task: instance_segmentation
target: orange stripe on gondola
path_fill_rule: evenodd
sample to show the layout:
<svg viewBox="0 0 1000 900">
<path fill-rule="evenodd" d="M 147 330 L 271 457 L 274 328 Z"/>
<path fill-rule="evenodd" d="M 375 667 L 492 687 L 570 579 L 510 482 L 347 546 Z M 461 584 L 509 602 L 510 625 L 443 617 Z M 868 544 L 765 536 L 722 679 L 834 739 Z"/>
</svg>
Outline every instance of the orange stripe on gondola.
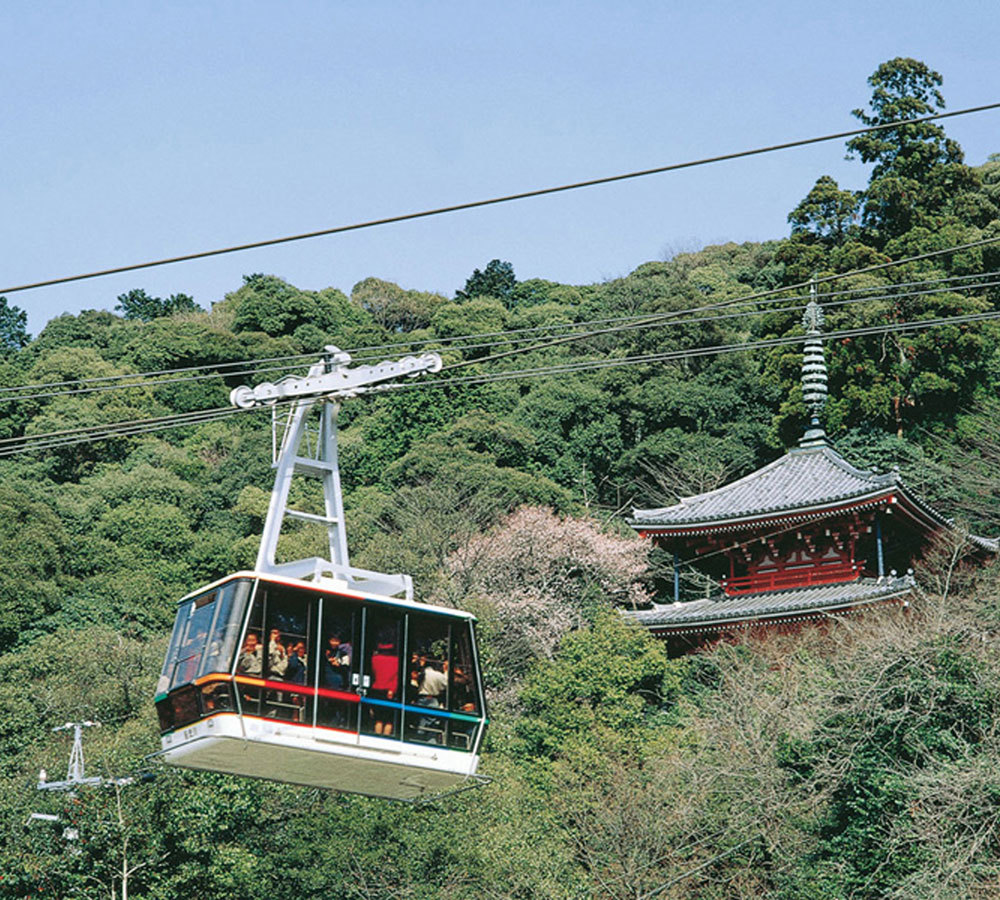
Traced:
<svg viewBox="0 0 1000 900">
<path fill-rule="evenodd" d="M 357 703 L 360 697 L 354 693 L 324 688 L 315 688 L 287 682 L 257 678 L 241 675 L 234 676 L 226 673 L 212 673 L 197 679 L 194 684 L 198 686 L 214 682 L 234 682 L 238 684 L 263 688 L 267 690 L 283 691 L 306 696 L 318 696 L 328 699 L 333 699 Z"/>
</svg>

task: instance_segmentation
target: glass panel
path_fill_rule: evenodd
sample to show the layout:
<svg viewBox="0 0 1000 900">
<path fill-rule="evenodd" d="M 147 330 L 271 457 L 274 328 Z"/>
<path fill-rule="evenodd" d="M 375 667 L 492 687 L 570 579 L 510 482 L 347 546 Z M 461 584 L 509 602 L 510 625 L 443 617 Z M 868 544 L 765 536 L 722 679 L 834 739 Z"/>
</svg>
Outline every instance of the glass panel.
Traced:
<svg viewBox="0 0 1000 900">
<path fill-rule="evenodd" d="M 215 604 L 217 608 L 206 650 L 199 672 L 199 676 L 217 672 L 229 672 L 232 666 L 233 656 L 242 626 L 247 601 L 251 584 L 249 580 L 241 579 L 225 585 L 219 589 L 219 596 Z"/>
<path fill-rule="evenodd" d="M 202 716 L 208 716 L 216 712 L 231 711 L 235 709 L 232 690 L 232 685 L 226 682 L 210 682 L 201 686 L 200 697 L 202 712 Z"/>
<path fill-rule="evenodd" d="M 447 743 L 449 748 L 465 751 L 471 751 L 474 745 L 476 730 L 479 726 L 479 722 L 470 722 L 459 719 L 452 719 L 449 724 Z"/>
<path fill-rule="evenodd" d="M 408 631 L 409 665 L 407 691 L 407 703 L 430 708 L 448 708 L 449 635 L 451 622 L 444 617 L 411 615 L 409 617 Z"/>
<path fill-rule="evenodd" d="M 378 700 L 400 702 L 400 656 L 402 640 L 402 612 L 369 608 L 366 612 L 365 635 L 366 675 L 369 680 L 366 696 Z M 399 737 L 399 710 L 380 704 L 366 705 L 366 712 L 362 726 L 365 733 L 378 735 Z"/>
<path fill-rule="evenodd" d="M 254 677 L 261 677 L 263 673 L 263 652 L 261 639 L 263 612 L 263 592 L 258 592 L 251 609 L 246 636 L 238 658 L 236 670 L 237 674 L 242 674 Z"/>
<path fill-rule="evenodd" d="M 171 694 L 169 701 L 172 707 L 173 719 L 173 724 L 175 728 L 189 724 L 201 718 L 196 690 L 193 686 Z"/>
<path fill-rule="evenodd" d="M 164 698 L 157 702 L 156 705 L 161 733 L 172 730 L 173 726 L 173 709 L 172 704 L 169 698 Z"/>
<path fill-rule="evenodd" d="M 449 721 L 446 717 L 434 715 L 429 713 L 406 710 L 406 727 L 404 739 L 410 742 L 441 745 L 445 744 Z"/>
<path fill-rule="evenodd" d="M 359 609 L 342 598 L 333 596 L 324 598 L 322 636 L 321 687 L 333 690 L 357 691 L 352 679 L 355 657 L 354 648 Z"/>
<path fill-rule="evenodd" d="M 171 638 L 161 675 L 158 681 L 156 691 L 157 695 L 166 693 L 169 689 L 177 658 L 177 654 L 187 622 L 193 608 L 193 600 L 179 605 Z"/>
<path fill-rule="evenodd" d="M 450 710 L 475 715 L 482 714 L 483 707 L 480 696 L 478 675 L 475 665 L 475 659 L 472 649 L 472 622 L 460 624 L 456 623 L 453 629 Z"/>
<path fill-rule="evenodd" d="M 319 595 L 311 591 L 268 585 L 265 614 L 267 644 L 264 660 L 264 678 L 269 681 L 282 681 L 301 688 L 297 690 L 266 690 L 264 698 L 264 716 L 298 722 L 312 722 L 312 703 L 315 686 L 315 666 L 310 666 L 310 625 L 315 621 Z"/>
<path fill-rule="evenodd" d="M 336 697 L 336 693 L 357 693 L 358 688 L 357 679 L 353 677 L 356 673 L 358 634 L 360 623 L 360 606 L 336 595 L 323 597 L 323 619 L 320 638 L 319 683 L 320 688 L 316 721 L 318 725 L 352 731 L 358 731 L 358 702 Z"/>
<path fill-rule="evenodd" d="M 246 635 L 237 659 L 236 674 L 252 678 L 261 678 L 263 674 L 263 644 L 262 640 L 263 622 L 263 605 L 264 593 L 259 586 L 250 611 Z M 256 686 L 243 684 L 239 686 L 242 710 L 246 715 L 260 715 L 261 689 Z"/>
<path fill-rule="evenodd" d="M 170 684 L 171 689 L 183 684 L 193 682 L 197 675 L 202 655 L 205 649 L 215 610 L 215 602 L 218 595 L 217 591 L 212 591 L 193 599 L 193 606 L 187 619 L 177 651 L 177 658 Z"/>
</svg>

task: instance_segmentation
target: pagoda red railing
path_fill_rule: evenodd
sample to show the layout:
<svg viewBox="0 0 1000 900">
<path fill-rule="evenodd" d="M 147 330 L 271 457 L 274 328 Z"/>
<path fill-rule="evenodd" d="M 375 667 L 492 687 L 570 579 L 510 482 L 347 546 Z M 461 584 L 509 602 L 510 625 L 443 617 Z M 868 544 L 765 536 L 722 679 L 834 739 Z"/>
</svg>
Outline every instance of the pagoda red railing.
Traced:
<svg viewBox="0 0 1000 900">
<path fill-rule="evenodd" d="M 774 590 L 784 590 L 817 585 L 840 583 L 853 581 L 860 577 L 864 561 L 851 563 L 839 563 L 832 565 L 819 565 L 788 569 L 783 569 L 743 576 L 722 579 L 723 590 L 728 596 Z"/>
</svg>

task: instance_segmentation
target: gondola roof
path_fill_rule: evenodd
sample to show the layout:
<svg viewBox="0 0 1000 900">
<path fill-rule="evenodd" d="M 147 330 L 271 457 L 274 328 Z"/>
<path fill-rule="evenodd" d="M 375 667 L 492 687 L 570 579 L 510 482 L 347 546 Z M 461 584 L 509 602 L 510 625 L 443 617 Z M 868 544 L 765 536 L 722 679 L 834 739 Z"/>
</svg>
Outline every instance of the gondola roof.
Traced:
<svg viewBox="0 0 1000 900">
<path fill-rule="evenodd" d="M 346 583 L 337 579 L 322 579 L 315 581 L 308 581 L 266 572 L 243 570 L 223 577 L 184 596 L 178 603 L 184 603 L 192 598 L 238 578 L 262 579 L 271 583 L 320 592 L 332 592 L 344 597 L 352 597 L 357 599 L 378 602 L 423 613 L 438 614 L 475 621 L 476 617 L 473 613 L 455 608 L 438 606 L 424 602 L 360 591 L 348 587 Z"/>
</svg>

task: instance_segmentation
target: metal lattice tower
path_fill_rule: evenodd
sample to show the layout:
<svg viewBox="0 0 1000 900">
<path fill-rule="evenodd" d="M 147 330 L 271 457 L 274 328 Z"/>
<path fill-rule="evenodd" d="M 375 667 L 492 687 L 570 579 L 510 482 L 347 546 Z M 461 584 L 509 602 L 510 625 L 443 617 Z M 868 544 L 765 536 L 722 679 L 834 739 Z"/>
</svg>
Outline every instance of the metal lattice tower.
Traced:
<svg viewBox="0 0 1000 900">
<path fill-rule="evenodd" d="M 90 720 L 81 722 L 69 723 L 53 728 L 53 732 L 72 730 L 74 735 L 70 755 L 66 778 L 62 781 L 48 781 L 46 772 L 43 768 L 39 774 L 38 789 L 50 791 L 72 791 L 79 787 L 89 785 L 101 785 L 105 780 L 98 776 L 88 778 L 85 774 L 84 757 L 82 745 L 82 730 L 86 727 L 97 727 L 100 723 Z"/>
</svg>

